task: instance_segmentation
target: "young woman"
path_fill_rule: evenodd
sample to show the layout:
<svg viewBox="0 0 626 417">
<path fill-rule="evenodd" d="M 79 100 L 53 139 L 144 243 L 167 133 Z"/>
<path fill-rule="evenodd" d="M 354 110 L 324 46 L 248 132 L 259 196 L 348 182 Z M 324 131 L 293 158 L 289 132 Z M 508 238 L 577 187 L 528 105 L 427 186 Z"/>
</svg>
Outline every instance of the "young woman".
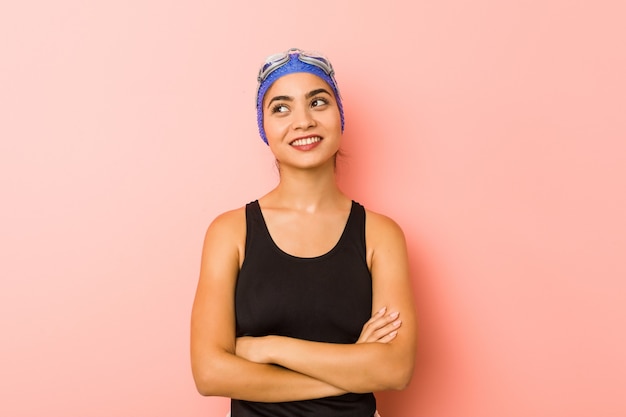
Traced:
<svg viewBox="0 0 626 417">
<path fill-rule="evenodd" d="M 342 103 L 332 67 L 327 58 L 291 49 L 282 54 L 270 56 L 258 74 L 257 111 L 260 135 L 276 158 L 280 176 L 279 184 L 266 195 L 240 208 L 220 215 L 209 227 L 205 238 L 200 276 L 192 313 L 191 334 L 192 371 L 200 394 L 231 397 L 231 417 L 371 417 L 377 415 L 373 391 L 405 388 L 412 376 L 416 344 L 416 328 L 405 242 L 402 231 L 391 219 L 365 209 L 345 195 L 338 187 L 335 174 L 336 157 L 340 148 L 344 123 Z"/>
</svg>

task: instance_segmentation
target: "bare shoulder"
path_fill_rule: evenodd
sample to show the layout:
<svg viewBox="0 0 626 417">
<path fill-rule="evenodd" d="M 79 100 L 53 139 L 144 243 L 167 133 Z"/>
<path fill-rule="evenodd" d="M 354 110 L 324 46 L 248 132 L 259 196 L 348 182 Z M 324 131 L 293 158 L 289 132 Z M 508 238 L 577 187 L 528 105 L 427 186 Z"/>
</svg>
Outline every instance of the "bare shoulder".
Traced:
<svg viewBox="0 0 626 417">
<path fill-rule="evenodd" d="M 403 243 L 405 239 L 403 231 L 399 225 L 391 218 L 387 216 L 370 210 L 366 210 L 366 238 L 368 245 L 384 244 L 385 242 L 389 243 L 389 241 L 399 241 Z"/>
<path fill-rule="evenodd" d="M 406 243 L 404 234 L 400 226 L 394 220 L 387 216 L 370 210 L 366 210 L 366 223 L 365 230 L 367 261 L 371 271 L 377 258 L 380 262 L 381 260 L 399 258 L 391 262 L 403 261 L 406 257 Z"/>
<path fill-rule="evenodd" d="M 237 234 L 242 231 L 243 231 L 245 235 L 246 220 L 245 207 L 241 207 L 236 209 L 225 212 L 219 215 L 212 221 L 207 230 L 207 236 L 214 235 L 220 235 L 220 237 L 227 238 Z"/>
<path fill-rule="evenodd" d="M 246 220 L 245 207 L 241 207 L 236 209 L 225 212 L 217 216 L 210 224 L 206 232 L 204 242 L 203 257 L 212 256 L 225 256 L 229 259 L 235 259 L 242 260 L 245 246 L 246 230 Z"/>
</svg>

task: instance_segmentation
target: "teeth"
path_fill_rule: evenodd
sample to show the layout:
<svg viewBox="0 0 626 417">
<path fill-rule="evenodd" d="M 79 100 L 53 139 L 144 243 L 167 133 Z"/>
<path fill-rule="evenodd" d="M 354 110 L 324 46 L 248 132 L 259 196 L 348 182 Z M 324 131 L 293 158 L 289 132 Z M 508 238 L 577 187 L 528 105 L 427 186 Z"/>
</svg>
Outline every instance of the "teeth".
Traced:
<svg viewBox="0 0 626 417">
<path fill-rule="evenodd" d="M 296 140 L 291 143 L 292 146 L 301 146 L 308 145 L 321 141 L 321 137 L 317 136 L 316 137 L 312 137 L 300 139 Z"/>
</svg>

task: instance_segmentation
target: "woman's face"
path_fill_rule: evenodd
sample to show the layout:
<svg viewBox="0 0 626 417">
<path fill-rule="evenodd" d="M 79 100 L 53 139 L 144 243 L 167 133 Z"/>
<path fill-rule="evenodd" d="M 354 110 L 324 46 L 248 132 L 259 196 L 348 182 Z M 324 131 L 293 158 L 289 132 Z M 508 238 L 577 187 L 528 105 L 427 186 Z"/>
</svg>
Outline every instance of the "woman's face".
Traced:
<svg viewBox="0 0 626 417">
<path fill-rule="evenodd" d="M 264 129 L 271 149 L 281 166 L 292 164 L 301 168 L 311 168 L 330 161 L 334 162 L 334 157 L 339 148 L 341 140 L 341 122 L 339 110 L 332 88 L 322 79 L 310 73 L 293 73 L 280 78 L 269 88 L 264 97 L 263 104 L 263 117 Z"/>
</svg>

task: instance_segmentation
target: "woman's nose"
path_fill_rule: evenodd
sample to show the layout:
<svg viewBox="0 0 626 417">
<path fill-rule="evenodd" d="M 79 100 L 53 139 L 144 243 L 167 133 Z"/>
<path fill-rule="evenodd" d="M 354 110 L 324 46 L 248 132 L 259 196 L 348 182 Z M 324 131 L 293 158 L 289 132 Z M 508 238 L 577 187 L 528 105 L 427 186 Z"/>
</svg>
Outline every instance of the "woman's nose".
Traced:
<svg viewBox="0 0 626 417">
<path fill-rule="evenodd" d="M 294 112 L 294 120 L 293 124 L 295 129 L 307 129 L 315 125 L 315 120 L 311 112 L 308 108 L 304 108 L 298 110 Z"/>
</svg>

